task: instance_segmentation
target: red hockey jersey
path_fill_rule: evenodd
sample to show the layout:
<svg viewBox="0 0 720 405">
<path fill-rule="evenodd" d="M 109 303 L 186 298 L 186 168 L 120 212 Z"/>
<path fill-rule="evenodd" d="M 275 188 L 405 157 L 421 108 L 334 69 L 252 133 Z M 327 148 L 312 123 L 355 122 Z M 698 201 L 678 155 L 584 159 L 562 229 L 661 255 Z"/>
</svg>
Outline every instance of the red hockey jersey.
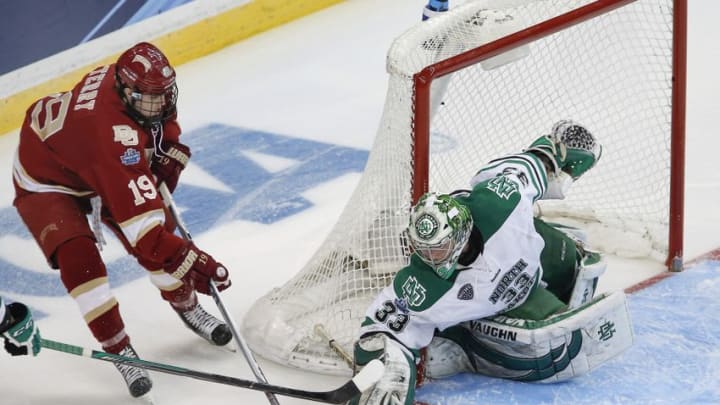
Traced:
<svg viewBox="0 0 720 405">
<path fill-rule="evenodd" d="M 118 225 L 129 243 L 141 257 L 159 263 L 165 263 L 182 242 L 180 238 L 164 230 L 165 214 L 150 166 L 150 160 L 155 150 L 151 130 L 141 127 L 125 113 L 125 107 L 115 88 L 115 65 L 108 65 L 97 68 L 89 73 L 69 92 L 55 94 L 38 100 L 28 110 L 20 132 L 20 140 L 13 168 L 13 178 L 19 194 L 26 192 L 58 192 L 80 197 L 100 197 L 104 208 Z M 163 124 L 160 136 L 167 140 L 177 142 L 181 131 L 175 120 Z"/>
</svg>

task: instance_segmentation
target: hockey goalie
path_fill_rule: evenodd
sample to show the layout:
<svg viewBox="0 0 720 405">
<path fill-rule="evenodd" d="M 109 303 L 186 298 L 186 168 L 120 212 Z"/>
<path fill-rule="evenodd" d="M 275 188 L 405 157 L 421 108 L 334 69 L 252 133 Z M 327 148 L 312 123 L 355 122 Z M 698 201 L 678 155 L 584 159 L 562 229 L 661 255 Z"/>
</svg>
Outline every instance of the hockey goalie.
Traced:
<svg viewBox="0 0 720 405">
<path fill-rule="evenodd" d="M 385 373 L 382 379 L 351 404 L 413 404 L 416 384 L 424 378 L 442 378 L 461 372 L 472 372 L 494 377 L 531 382 L 557 382 L 583 375 L 620 354 L 633 344 L 633 335 L 624 292 L 595 295 L 598 280 L 607 266 L 601 255 L 591 249 L 581 230 L 545 222 L 533 216 L 533 204 L 540 199 L 563 199 L 571 185 L 599 161 L 603 147 L 585 125 L 569 120 L 555 122 L 549 133 L 538 138 L 522 152 L 498 158 L 483 166 L 470 181 L 471 189 L 442 194 L 432 192 L 424 194 L 412 208 L 406 235 L 413 252 L 409 264 L 399 271 L 389 286 L 382 290 L 369 307 L 354 348 L 355 372 L 375 358 L 385 362 Z"/>
</svg>

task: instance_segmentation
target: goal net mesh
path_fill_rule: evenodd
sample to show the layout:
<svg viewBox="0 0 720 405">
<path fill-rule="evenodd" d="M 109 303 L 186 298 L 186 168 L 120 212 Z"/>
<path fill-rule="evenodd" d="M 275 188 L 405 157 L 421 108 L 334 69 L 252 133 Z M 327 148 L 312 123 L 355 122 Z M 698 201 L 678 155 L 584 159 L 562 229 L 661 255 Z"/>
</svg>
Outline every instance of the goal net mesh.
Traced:
<svg viewBox="0 0 720 405">
<path fill-rule="evenodd" d="M 590 229 L 590 245 L 612 254 L 664 258 L 667 248 L 670 160 L 673 12 L 673 0 L 639 0 L 432 81 L 429 154 L 429 190 L 445 192 L 467 187 L 471 176 L 490 159 L 522 150 L 560 119 L 572 119 L 585 125 L 603 143 L 604 151 L 599 163 L 573 186 L 563 202 L 541 201 L 536 212 L 551 220 Z M 295 277 L 258 300 L 245 316 L 242 331 L 253 351 L 282 364 L 323 373 L 351 375 L 351 369 L 314 329 L 319 323 L 349 354 L 370 301 L 408 261 L 409 250 L 403 234 L 412 200 L 412 185 L 417 183 L 413 162 L 415 110 L 414 75 L 428 66 L 588 4 L 593 1 L 561 0 L 481 0 L 469 2 L 413 27 L 394 41 L 388 54 L 387 68 L 390 76 L 383 116 L 364 172 L 338 222 L 314 256 Z"/>
</svg>

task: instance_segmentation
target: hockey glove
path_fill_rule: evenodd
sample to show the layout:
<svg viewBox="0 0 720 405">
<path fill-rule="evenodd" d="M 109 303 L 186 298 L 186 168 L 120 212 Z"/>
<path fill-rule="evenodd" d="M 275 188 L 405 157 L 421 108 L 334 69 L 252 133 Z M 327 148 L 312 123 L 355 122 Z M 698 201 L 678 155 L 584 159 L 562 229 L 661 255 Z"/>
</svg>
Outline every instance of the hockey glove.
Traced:
<svg viewBox="0 0 720 405">
<path fill-rule="evenodd" d="M 561 120 L 554 124 L 552 131 L 549 135 L 545 135 L 535 140 L 525 151 L 535 154 L 543 161 L 548 169 L 548 182 L 547 189 L 542 198 L 547 199 L 564 199 L 571 185 L 581 176 L 593 167 L 600 158 L 602 153 L 602 147 L 588 130 L 578 123 L 568 120 Z"/>
<path fill-rule="evenodd" d="M 8 305 L 7 309 L 14 320 L 8 330 L 3 333 L 5 350 L 13 356 L 25 355 L 32 353 L 34 357 L 38 354 L 41 348 L 39 331 L 35 324 L 30 311 L 26 305 L 16 302 Z"/>
<path fill-rule="evenodd" d="M 156 177 L 156 184 L 164 182 L 172 193 L 174 191 L 178 183 L 180 175 L 183 170 L 186 166 L 191 156 L 190 148 L 180 143 L 168 142 L 163 143 L 163 151 L 159 153 L 160 156 L 154 154 L 151 165 L 151 170 Z"/>
<path fill-rule="evenodd" d="M 550 134 L 542 136 L 534 141 L 525 151 L 534 153 L 551 166 L 552 174 L 559 175 L 561 171 L 566 173 L 576 180 L 595 165 L 602 155 L 602 147 L 593 135 L 582 125 L 570 120 L 562 120 L 555 123 Z"/>
<path fill-rule="evenodd" d="M 217 262 L 208 254 L 200 250 L 191 242 L 187 241 L 185 245 L 170 263 L 163 269 L 175 278 L 187 283 L 191 283 L 198 292 L 208 295 L 211 293 L 209 284 L 211 280 L 215 282 L 219 292 L 231 286 L 228 270 L 221 264 Z"/>
<path fill-rule="evenodd" d="M 575 180 L 576 180 L 595 165 L 602 155 L 602 146 L 593 135 L 582 125 L 570 120 L 561 120 L 554 124 L 552 132 L 552 136 L 556 141 L 564 146 L 566 150 L 566 157 L 564 163 L 561 167 L 561 170 L 569 174 Z"/>
<path fill-rule="evenodd" d="M 362 395 L 349 403 L 351 405 L 408 405 L 414 403 L 416 376 L 416 369 L 413 353 L 402 344 L 382 333 L 376 333 L 360 339 L 355 346 L 355 369 L 356 373 L 366 364 L 373 359 L 378 358 L 385 364 L 385 372 L 381 379 L 371 388 L 362 393 Z"/>
</svg>

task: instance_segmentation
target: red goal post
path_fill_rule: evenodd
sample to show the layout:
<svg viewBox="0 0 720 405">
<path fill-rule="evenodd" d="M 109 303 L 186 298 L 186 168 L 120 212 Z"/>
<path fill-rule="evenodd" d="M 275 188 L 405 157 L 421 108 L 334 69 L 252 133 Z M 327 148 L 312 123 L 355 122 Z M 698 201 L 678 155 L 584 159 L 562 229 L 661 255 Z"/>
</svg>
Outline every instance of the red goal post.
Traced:
<svg viewBox="0 0 720 405">
<path fill-rule="evenodd" d="M 651 258 L 679 269 L 682 264 L 685 71 L 687 0 L 470 0 L 454 9 L 414 26 L 394 41 L 388 53 L 387 68 L 390 76 L 383 115 L 363 175 L 336 224 L 312 259 L 289 281 L 260 298 L 246 314 L 241 330 L 255 353 L 279 363 L 311 371 L 349 375 L 352 370 L 336 349 L 350 353 L 369 303 L 406 263 L 410 253 L 404 234 L 410 206 L 426 190 L 446 192 L 466 187 L 473 174 L 491 159 L 522 150 L 560 119 L 573 119 L 587 126 L 604 146 L 603 156 L 595 167 L 574 184 L 564 201 L 539 201 L 537 214 L 548 220 L 587 229 L 591 246 L 613 255 Z M 327 335 L 333 340 L 334 348 L 329 347 Z"/>
</svg>

